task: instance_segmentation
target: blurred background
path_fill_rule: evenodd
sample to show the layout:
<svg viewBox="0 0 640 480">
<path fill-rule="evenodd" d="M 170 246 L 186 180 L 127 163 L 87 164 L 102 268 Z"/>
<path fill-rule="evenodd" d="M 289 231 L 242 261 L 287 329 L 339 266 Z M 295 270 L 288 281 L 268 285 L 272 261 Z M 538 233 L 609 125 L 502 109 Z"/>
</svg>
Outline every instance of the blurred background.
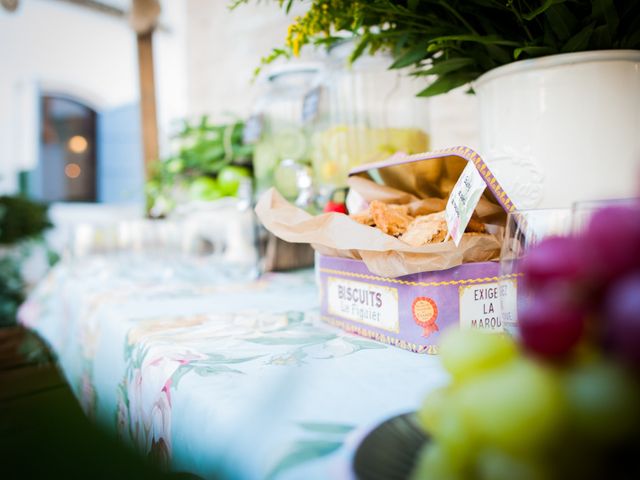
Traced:
<svg viewBox="0 0 640 480">
<path fill-rule="evenodd" d="M 48 202 L 81 202 L 107 204 L 142 204 L 144 170 L 140 102 L 141 96 L 140 69 L 151 68 L 154 75 L 159 156 L 168 156 L 171 151 L 170 139 L 182 119 L 208 115 L 216 122 L 247 118 L 255 104 L 259 83 L 252 80 L 254 70 L 273 47 L 282 45 L 295 10 L 288 15 L 269 4 L 251 3 L 231 12 L 228 2 L 202 0 L 160 1 L 161 11 L 153 36 L 152 65 L 139 61 L 137 37 L 130 20 L 131 0 L 4 0 L 0 9 L 0 61 L 0 194 L 23 192 L 34 198 Z M 465 139 L 472 144 L 476 141 L 474 97 L 457 92 L 430 102 L 433 147 L 451 145 L 451 139 Z"/>
<path fill-rule="evenodd" d="M 150 218 L 190 219 L 192 227 L 182 240 L 203 252 L 228 252 L 227 258 L 256 260 L 256 237 L 249 214 L 220 216 L 220 210 L 248 211 L 261 192 L 274 185 L 288 200 L 315 214 L 345 186 L 347 171 L 356 164 L 388 157 L 397 150 L 414 153 L 461 144 L 478 146 L 477 99 L 463 88 L 428 99 L 414 97 L 425 83 L 388 69 L 389 57 L 366 57 L 350 67 L 347 57 L 352 45 L 342 49 L 306 48 L 298 58 L 261 65 L 261 61 L 286 42 L 288 25 L 309 6 L 296 2 L 288 13 L 269 2 L 237 2 L 198 0 L 2 0 L 0 10 L 0 195 L 45 204 L 51 225 L 45 234 L 47 254 L 20 254 L 19 265 L 30 259 L 33 284 L 47 263 L 44 258 L 72 253 L 76 255 L 143 244 L 140 236 L 154 237 L 157 226 L 122 225 Z M 291 251 L 287 266 L 310 264 L 311 249 Z M 16 208 L 8 208 L 0 222 L 19 216 Z M 0 241 L 15 250 L 17 239 Z M 203 227 L 225 223 L 224 231 Z M 262 231 L 262 251 L 267 233 Z"/>
<path fill-rule="evenodd" d="M 6 6 L 0 10 L 1 73 L 0 80 L 0 153 L 1 163 L 0 192 L 12 193 L 22 190 L 41 200 L 110 203 L 141 202 L 143 176 L 138 49 L 136 35 L 129 21 L 130 0 L 86 1 L 24 0 L 5 4 L 17 4 L 14 11 Z M 287 20 L 281 12 L 269 6 L 248 6 L 244 12 L 230 13 L 226 3 L 199 0 L 180 2 L 164 1 L 153 40 L 153 71 L 155 78 L 158 132 L 160 153 L 169 152 L 169 134 L 176 120 L 205 113 L 219 115 L 230 113 L 241 116 L 249 111 L 251 98 L 248 94 L 253 71 L 270 46 L 281 42 L 286 32 Z"/>
</svg>

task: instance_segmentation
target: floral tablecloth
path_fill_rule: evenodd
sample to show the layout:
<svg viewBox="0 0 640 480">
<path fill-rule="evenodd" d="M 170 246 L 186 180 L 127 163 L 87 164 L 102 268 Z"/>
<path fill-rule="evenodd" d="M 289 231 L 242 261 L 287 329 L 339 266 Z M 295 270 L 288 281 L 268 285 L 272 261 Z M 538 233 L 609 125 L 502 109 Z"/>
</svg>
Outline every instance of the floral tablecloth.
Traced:
<svg viewBox="0 0 640 480">
<path fill-rule="evenodd" d="M 237 478 L 350 478 L 350 459 L 363 432 L 391 415 L 415 409 L 428 391 L 446 380 L 436 357 L 415 354 L 354 336 L 320 322 L 313 270 L 264 276 L 250 281 L 230 274 L 138 255 L 93 256 L 57 265 L 32 293 L 20 312 L 20 321 L 40 333 L 50 343 L 67 378 L 87 415 L 148 455 L 178 471 L 188 471 L 208 478 L 221 470 Z"/>
</svg>

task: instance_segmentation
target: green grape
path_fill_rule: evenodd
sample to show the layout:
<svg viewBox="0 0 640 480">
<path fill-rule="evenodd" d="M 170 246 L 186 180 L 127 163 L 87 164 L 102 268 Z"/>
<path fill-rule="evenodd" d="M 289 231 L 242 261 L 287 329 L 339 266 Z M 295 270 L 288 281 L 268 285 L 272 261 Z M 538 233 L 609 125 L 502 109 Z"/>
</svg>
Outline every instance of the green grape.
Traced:
<svg viewBox="0 0 640 480">
<path fill-rule="evenodd" d="M 564 380 L 564 389 L 567 399 L 569 414 L 574 428 L 590 440 L 605 444 L 614 440 L 623 440 L 640 429 L 640 393 L 637 382 L 619 366 L 605 361 L 592 361 L 567 371 Z"/>
<path fill-rule="evenodd" d="M 435 439 L 448 453 L 453 461 L 462 465 L 467 465 L 472 461 L 476 450 L 477 443 L 472 431 L 468 429 L 462 416 L 455 408 L 451 407 L 444 412 L 439 422 L 439 427 L 438 432 L 433 435 Z"/>
<path fill-rule="evenodd" d="M 517 347 L 511 338 L 501 335 L 482 333 L 471 330 L 457 330 L 453 329 L 446 332 L 441 343 L 441 360 L 444 366 L 453 376 L 454 381 L 461 382 L 479 373 L 502 365 L 517 357 Z"/>
<path fill-rule="evenodd" d="M 455 457 L 458 462 L 467 461 L 472 453 L 474 441 L 453 401 L 454 392 L 450 386 L 435 390 L 428 395 L 418 413 L 418 420 L 428 435 L 444 446 L 451 455 Z"/>
<path fill-rule="evenodd" d="M 531 456 L 517 457 L 504 452 L 505 451 L 492 448 L 488 448 L 480 451 L 477 455 L 475 467 L 478 480 L 549 480 L 550 476 L 544 469 L 543 462 L 539 459 Z"/>
<path fill-rule="evenodd" d="M 445 447 L 437 442 L 428 442 L 420 453 L 415 467 L 411 475 L 411 480 L 463 480 L 468 478 L 466 466 L 457 461 Z"/>
<path fill-rule="evenodd" d="M 451 405 L 449 390 L 445 388 L 441 388 L 433 391 L 425 398 L 417 415 L 419 423 L 426 432 L 432 435 L 439 430 L 439 422 L 447 406 Z"/>
<path fill-rule="evenodd" d="M 542 366 L 526 359 L 518 359 L 486 372 L 468 380 L 458 388 L 455 399 L 469 431 L 477 435 L 479 442 L 486 442 L 498 448 L 510 452 L 523 452 L 540 447 L 557 433 L 563 414 L 562 394 L 557 377 Z"/>
</svg>

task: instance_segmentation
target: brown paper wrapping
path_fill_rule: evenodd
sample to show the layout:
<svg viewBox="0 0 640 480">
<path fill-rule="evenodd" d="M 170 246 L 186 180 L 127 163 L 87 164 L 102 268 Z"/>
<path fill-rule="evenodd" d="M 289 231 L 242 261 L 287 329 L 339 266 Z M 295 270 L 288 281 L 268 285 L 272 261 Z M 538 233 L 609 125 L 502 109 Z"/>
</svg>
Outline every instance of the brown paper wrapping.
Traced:
<svg viewBox="0 0 640 480">
<path fill-rule="evenodd" d="M 430 196 L 430 192 L 423 190 L 416 192 L 418 196 L 406 192 L 389 186 L 376 183 L 363 176 L 353 176 L 348 178 L 348 185 L 367 201 L 378 200 L 385 203 L 408 204 L 410 212 L 413 216 L 424 215 L 445 210 L 447 201 L 448 193 L 438 190 L 435 197 Z M 491 200 L 491 195 L 486 193 L 481 198 L 476 208 L 474 218 L 487 224 L 504 225 L 506 218 L 506 213 L 498 204 Z M 391 168 L 406 167 L 412 164 L 388 167 L 380 172 L 387 172 Z"/>
<path fill-rule="evenodd" d="M 296 243 L 309 243 L 321 254 L 362 260 L 371 272 L 380 276 L 392 278 L 425 271 L 443 270 L 465 263 L 498 260 L 500 248 L 500 235 L 479 235 L 465 234 L 458 248 L 452 241 L 417 247 L 411 246 L 375 228 L 363 225 L 340 213 L 326 213 L 314 216 L 290 204 L 275 189 L 270 189 L 261 196 L 255 210 L 259 219 L 269 231 L 286 241 Z M 444 210 L 445 201 L 441 199 L 420 200 L 416 196 L 357 177 L 352 177 L 349 182 L 351 187 L 368 200 L 376 199 L 390 203 L 409 203 L 411 212 L 425 214 Z M 496 210 L 487 207 L 492 213 Z"/>
</svg>

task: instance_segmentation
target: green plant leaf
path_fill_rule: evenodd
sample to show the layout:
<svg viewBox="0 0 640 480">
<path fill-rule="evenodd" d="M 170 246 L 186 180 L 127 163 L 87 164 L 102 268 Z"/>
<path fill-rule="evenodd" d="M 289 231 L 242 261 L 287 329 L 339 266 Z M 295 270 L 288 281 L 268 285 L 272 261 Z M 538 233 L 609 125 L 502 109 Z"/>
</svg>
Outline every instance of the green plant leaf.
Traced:
<svg viewBox="0 0 640 480">
<path fill-rule="evenodd" d="M 33 201 L 21 196 L 0 196 L 0 245 L 11 245 L 30 238 L 34 238 L 42 234 L 42 232 L 52 225 L 49 221 L 47 212 L 48 208 L 46 205 Z"/>
<path fill-rule="evenodd" d="M 555 36 L 561 41 L 565 41 L 572 36 L 572 32 L 577 28 L 578 23 L 575 17 L 567 7 L 563 4 L 555 4 L 548 8 L 545 13 L 545 17 L 548 21 Z"/>
<path fill-rule="evenodd" d="M 417 63 L 422 60 L 428 56 L 427 48 L 429 44 L 429 40 L 423 40 L 406 52 L 396 60 L 392 64 L 389 68 L 392 69 L 398 69 L 406 67 Z"/>
<path fill-rule="evenodd" d="M 490 58 L 494 60 L 498 64 L 505 64 L 510 62 L 512 58 L 511 52 L 501 46 L 494 44 L 487 44 L 483 46 L 487 51 Z"/>
<path fill-rule="evenodd" d="M 543 21 L 543 26 L 544 30 L 543 37 L 539 44 L 540 45 L 545 45 L 551 47 L 555 52 L 559 51 L 559 41 L 552 29 L 551 29 L 549 20 L 545 18 Z"/>
<path fill-rule="evenodd" d="M 483 7 L 499 10 L 508 10 L 506 6 L 507 2 L 496 0 L 474 0 L 474 3 Z"/>
<path fill-rule="evenodd" d="M 495 58 L 491 54 L 491 49 L 488 49 L 487 46 L 479 44 L 471 44 L 465 47 L 465 56 L 472 58 L 477 66 L 479 71 L 487 71 L 495 67 L 499 64 Z M 510 62 L 511 58 L 509 58 Z"/>
<path fill-rule="evenodd" d="M 291 8 L 293 4 L 293 0 L 288 0 L 288 1 L 285 8 L 285 13 L 288 14 L 290 13 Z"/>
<path fill-rule="evenodd" d="M 419 76 L 432 75 L 438 75 L 447 73 L 455 71 L 470 65 L 474 65 L 474 60 L 469 58 L 453 58 L 451 59 L 438 61 L 437 63 L 434 62 L 433 66 L 425 70 L 421 70 L 413 74 Z"/>
<path fill-rule="evenodd" d="M 604 49 L 612 47 L 612 38 L 610 34 L 609 29 L 606 25 L 602 25 L 595 28 L 589 42 L 589 47 L 596 49 Z"/>
<path fill-rule="evenodd" d="M 507 40 L 497 35 L 477 35 L 470 34 L 466 35 L 449 35 L 437 37 L 431 40 L 432 44 L 445 43 L 450 41 L 471 42 L 485 44 L 508 46 L 514 46 L 516 47 L 520 45 L 519 43 L 511 40 Z"/>
<path fill-rule="evenodd" d="M 529 13 L 524 13 L 521 15 L 524 20 L 530 21 L 547 11 L 551 6 L 558 4 L 563 3 L 568 0 L 544 0 L 543 4 L 534 10 Z"/>
<path fill-rule="evenodd" d="M 582 51 L 586 49 L 589 43 L 589 41 L 594 30 L 594 24 L 588 25 L 575 35 L 569 39 L 563 47 L 561 51 L 565 53 L 580 51 Z"/>
<path fill-rule="evenodd" d="M 531 57 L 537 57 L 554 54 L 556 52 L 550 47 L 529 46 L 531 47 L 524 47 L 518 48 L 514 50 L 514 59 L 518 60 L 522 53 L 526 53 Z"/>
<path fill-rule="evenodd" d="M 322 36 L 324 37 L 317 38 L 313 40 L 313 44 L 317 46 L 325 46 L 330 47 L 334 45 L 339 43 L 344 42 L 345 39 L 343 37 L 335 36 Z"/>
<path fill-rule="evenodd" d="M 396 58 L 401 57 L 402 53 L 406 46 L 408 39 L 409 41 L 409 36 L 408 32 L 404 32 L 404 33 L 400 35 L 393 45 L 393 57 Z"/>
<path fill-rule="evenodd" d="M 640 3 L 634 0 L 623 0 L 620 2 L 618 2 L 618 7 L 619 17 L 622 19 L 626 18 L 629 15 L 633 15 L 635 9 L 637 14 L 640 9 Z"/>
<path fill-rule="evenodd" d="M 609 34 L 609 38 L 613 38 L 618 27 L 619 23 L 619 17 L 613 0 L 592 0 L 592 18 L 596 21 L 602 21 Z"/>
<path fill-rule="evenodd" d="M 370 37 L 368 34 L 366 34 L 359 40 L 358 40 L 355 48 L 352 52 L 349 57 L 349 62 L 352 63 L 356 61 L 364 52 L 367 46 L 369 45 Z"/>
<path fill-rule="evenodd" d="M 16 315 L 18 307 L 25 300 L 25 292 L 26 286 L 23 281 L 18 259 L 11 255 L 0 257 L 0 326 L 13 325 L 16 323 Z"/>
<path fill-rule="evenodd" d="M 632 33 L 627 37 L 622 40 L 621 45 L 622 48 L 636 49 L 640 49 L 640 28 L 633 33 Z"/>
<path fill-rule="evenodd" d="M 473 74 L 454 74 L 448 75 L 443 75 L 436 79 L 433 83 L 423 90 L 418 93 L 417 96 L 424 97 L 428 97 L 446 93 L 453 89 L 468 83 L 477 76 Z"/>
</svg>

